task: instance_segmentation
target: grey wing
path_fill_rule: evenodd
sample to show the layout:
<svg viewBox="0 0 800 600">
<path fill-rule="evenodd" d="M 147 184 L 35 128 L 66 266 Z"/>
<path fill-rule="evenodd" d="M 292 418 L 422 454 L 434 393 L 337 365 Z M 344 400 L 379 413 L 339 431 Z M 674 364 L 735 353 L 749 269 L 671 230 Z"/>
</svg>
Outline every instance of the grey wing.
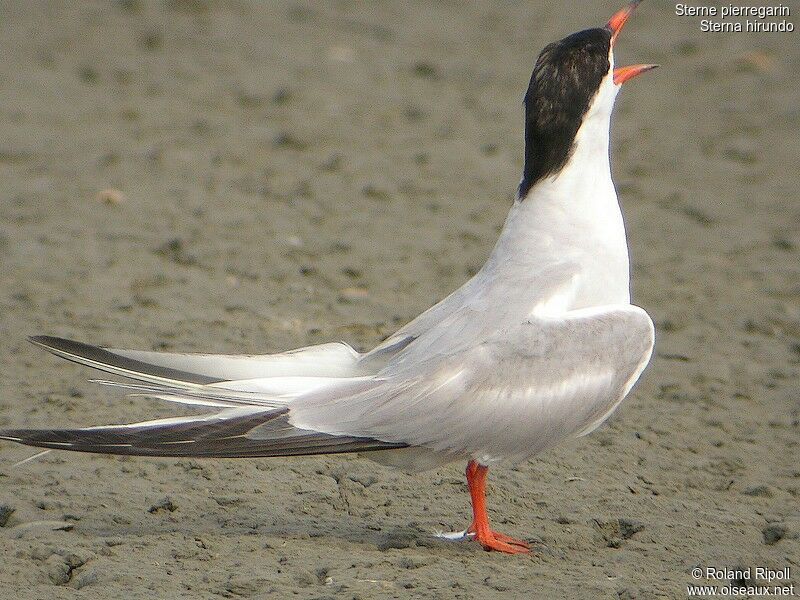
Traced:
<svg viewBox="0 0 800 600">
<path fill-rule="evenodd" d="M 378 373 L 370 388 L 356 392 L 335 386 L 299 397 L 291 404 L 289 419 L 295 426 L 332 434 L 360 436 L 423 447 L 448 454 L 496 460 L 523 459 L 570 436 L 586 434 L 605 420 L 629 391 L 650 359 L 654 340 L 653 324 L 646 312 L 632 305 L 616 305 L 571 311 L 557 316 L 539 316 L 495 331 L 471 344 L 445 345 L 446 337 L 438 337 L 439 350 L 419 360 L 403 359 L 402 353 Z"/>
<path fill-rule="evenodd" d="M 475 323 L 469 322 L 471 315 L 482 314 L 475 317 L 483 324 L 486 314 L 493 315 L 493 321 L 502 321 L 505 315 L 527 314 L 533 305 L 533 310 L 561 302 L 566 306 L 573 296 L 581 269 L 579 264 L 565 261 L 544 265 L 536 272 L 526 272 L 524 278 L 510 281 L 506 272 L 492 276 L 482 271 L 441 301 L 418 316 L 369 352 L 361 356 L 360 363 L 365 369 L 377 365 L 378 369 L 392 361 L 400 354 L 407 358 L 409 354 L 425 354 L 427 342 L 417 343 L 422 337 L 429 342 L 451 332 L 454 327 L 475 330 Z M 462 335 L 460 342 L 451 337 L 450 347 L 454 348 L 463 342 L 470 343 L 474 338 Z M 510 293 L 515 289 L 525 289 L 524 295 Z M 499 276 L 503 281 L 492 281 Z"/>
</svg>

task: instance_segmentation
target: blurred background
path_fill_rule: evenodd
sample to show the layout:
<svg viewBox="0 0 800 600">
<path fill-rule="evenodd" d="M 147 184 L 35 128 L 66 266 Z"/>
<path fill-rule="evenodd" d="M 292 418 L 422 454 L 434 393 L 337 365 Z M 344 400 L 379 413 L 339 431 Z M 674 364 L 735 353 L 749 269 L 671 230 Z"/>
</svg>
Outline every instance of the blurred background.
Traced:
<svg viewBox="0 0 800 600">
<path fill-rule="evenodd" d="M 543 45 L 578 29 L 602 25 L 619 6 L 616 2 L 494 2 L 158 0 L 7 2 L 0 2 L 0 402 L 0 425 L 82 425 L 130 421 L 166 413 L 162 405 L 125 398 L 84 382 L 92 373 L 42 353 L 24 339 L 43 332 L 111 346 L 216 352 L 267 352 L 338 339 L 366 349 L 457 287 L 482 265 L 510 205 L 522 168 L 521 100 L 536 57 Z M 612 127 L 612 165 L 631 240 L 634 301 L 653 315 L 657 328 L 657 353 L 643 380 L 608 425 L 593 435 L 517 468 L 493 472 L 489 504 L 504 532 L 532 539 L 536 551 L 528 558 L 488 555 L 472 544 L 448 545 L 431 539 L 431 531 L 462 529 L 469 519 L 461 464 L 410 478 L 355 457 L 225 462 L 130 459 L 53 453 L 13 470 L 32 450 L 0 443 L 0 596 L 41 598 L 262 597 L 534 597 L 621 598 L 683 597 L 693 566 L 799 568 L 800 294 L 800 210 L 796 164 L 800 142 L 800 45 L 796 34 L 701 33 L 698 18 L 677 17 L 673 3 L 647 1 L 619 37 L 617 64 L 656 62 L 663 68 L 624 87 Z"/>
</svg>

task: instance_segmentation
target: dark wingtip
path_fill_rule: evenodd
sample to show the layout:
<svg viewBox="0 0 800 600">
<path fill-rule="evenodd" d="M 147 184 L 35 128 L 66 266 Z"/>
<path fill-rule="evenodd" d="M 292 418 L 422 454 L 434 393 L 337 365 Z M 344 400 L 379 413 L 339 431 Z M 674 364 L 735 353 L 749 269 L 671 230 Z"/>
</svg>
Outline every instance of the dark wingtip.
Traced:
<svg viewBox="0 0 800 600">
<path fill-rule="evenodd" d="M 84 343 L 59 337 L 43 335 L 38 335 L 34 336 L 29 336 L 28 340 L 32 343 L 48 350 L 54 350 L 66 352 L 75 352 L 81 349 L 87 349 L 92 347 Z"/>
<path fill-rule="evenodd" d="M 59 345 L 60 342 L 70 341 L 63 338 L 45 335 L 35 335 L 30 337 L 29 335 L 28 340 L 36 345 L 49 346 Z"/>
<path fill-rule="evenodd" d="M 28 337 L 28 341 L 51 352 L 55 351 L 68 352 L 74 352 L 79 348 L 85 346 L 85 344 L 64 338 L 61 338 L 50 335 L 33 335 Z"/>
<path fill-rule="evenodd" d="M 49 336 L 32 336 L 28 339 L 38 346 L 62 358 L 100 370 L 108 371 L 109 367 L 146 375 L 150 375 L 165 379 L 173 379 L 188 383 L 204 385 L 218 383 L 221 379 L 162 366 L 154 365 L 130 358 L 110 351 L 106 348 L 64 338 Z M 131 374 L 121 374 L 125 377 L 131 377 Z"/>
</svg>

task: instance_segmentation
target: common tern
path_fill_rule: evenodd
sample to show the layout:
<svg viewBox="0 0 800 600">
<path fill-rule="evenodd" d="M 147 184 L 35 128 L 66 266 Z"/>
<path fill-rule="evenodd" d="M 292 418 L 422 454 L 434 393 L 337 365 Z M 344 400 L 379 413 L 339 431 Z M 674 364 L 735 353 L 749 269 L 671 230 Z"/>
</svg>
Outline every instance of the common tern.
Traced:
<svg viewBox="0 0 800 600">
<path fill-rule="evenodd" d="M 613 104 L 622 84 L 656 65 L 614 66 L 614 48 L 620 32 L 638 3 L 633 2 L 612 16 L 605 26 L 577 32 L 545 47 L 536 62 L 524 100 L 525 132 L 524 170 L 515 199 L 492 253 L 475 277 L 367 353 L 359 353 L 345 343 L 330 343 L 269 355 L 182 354 L 106 348 L 40 335 L 30 340 L 57 355 L 125 379 L 101 383 L 126 389 L 133 394 L 211 408 L 203 415 L 73 429 L 2 429 L 0 438 L 42 448 L 141 456 L 243 458 L 360 452 L 378 461 L 413 472 L 458 460 L 467 462 L 466 474 L 474 519 L 465 531 L 452 536 L 477 540 L 485 549 L 511 553 L 529 552 L 528 543 L 496 532 L 490 526 L 484 497 L 489 466 L 522 462 L 568 438 L 586 435 L 606 420 L 632 388 L 652 356 L 655 329 L 646 311 L 630 303 L 629 255 L 623 219 L 610 171 L 609 130 Z"/>
</svg>

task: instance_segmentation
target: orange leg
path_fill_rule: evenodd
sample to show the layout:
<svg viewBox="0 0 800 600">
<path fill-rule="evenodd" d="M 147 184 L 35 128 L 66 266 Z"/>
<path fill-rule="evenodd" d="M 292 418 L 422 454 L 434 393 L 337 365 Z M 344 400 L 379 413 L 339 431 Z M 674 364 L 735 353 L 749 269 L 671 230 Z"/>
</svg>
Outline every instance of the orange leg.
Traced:
<svg viewBox="0 0 800 600">
<path fill-rule="evenodd" d="M 482 465 L 472 460 L 467 464 L 466 475 L 471 498 L 473 514 L 473 520 L 467 532 L 474 535 L 475 538 L 487 552 L 492 550 L 509 553 L 529 553 L 529 546 L 526 542 L 491 530 L 485 501 L 486 481 L 488 474 L 488 467 Z"/>
</svg>

